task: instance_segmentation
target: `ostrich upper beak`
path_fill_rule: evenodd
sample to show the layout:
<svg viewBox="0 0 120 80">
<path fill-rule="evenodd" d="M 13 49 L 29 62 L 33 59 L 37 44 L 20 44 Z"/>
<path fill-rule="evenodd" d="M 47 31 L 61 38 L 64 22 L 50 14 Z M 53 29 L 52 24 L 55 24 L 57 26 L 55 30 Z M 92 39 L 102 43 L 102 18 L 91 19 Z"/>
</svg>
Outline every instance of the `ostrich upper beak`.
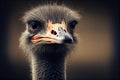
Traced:
<svg viewBox="0 0 120 80">
<path fill-rule="evenodd" d="M 68 34 L 67 28 L 64 22 L 60 23 L 62 24 L 58 23 L 53 24 L 49 21 L 46 28 L 46 34 L 42 35 L 44 34 L 36 34 L 36 35 L 32 37 L 31 41 L 33 42 L 31 43 L 39 43 L 37 42 L 46 43 L 51 43 L 49 44 L 53 43 L 57 43 L 59 44 L 66 43 L 72 43 L 73 41 L 73 39 L 69 33 Z"/>
</svg>

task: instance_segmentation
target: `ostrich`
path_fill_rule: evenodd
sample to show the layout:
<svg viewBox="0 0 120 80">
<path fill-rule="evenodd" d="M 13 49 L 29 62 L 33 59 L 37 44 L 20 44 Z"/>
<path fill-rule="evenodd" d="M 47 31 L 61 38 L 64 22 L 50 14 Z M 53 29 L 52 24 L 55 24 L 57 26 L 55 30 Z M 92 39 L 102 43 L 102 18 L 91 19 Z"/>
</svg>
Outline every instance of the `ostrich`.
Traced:
<svg viewBox="0 0 120 80">
<path fill-rule="evenodd" d="M 74 46 L 77 42 L 77 40 L 75 36 L 74 35 L 74 29 L 79 20 L 79 14 L 75 11 L 74 11 L 67 7 L 62 5 L 52 4 L 54 5 L 46 5 L 38 6 L 27 12 L 25 14 L 23 17 L 23 21 L 26 25 L 26 30 L 21 34 L 20 41 L 20 49 L 21 47 L 23 51 L 29 55 L 31 64 L 32 80 L 66 80 L 66 58 L 69 53 L 74 47 Z"/>
</svg>

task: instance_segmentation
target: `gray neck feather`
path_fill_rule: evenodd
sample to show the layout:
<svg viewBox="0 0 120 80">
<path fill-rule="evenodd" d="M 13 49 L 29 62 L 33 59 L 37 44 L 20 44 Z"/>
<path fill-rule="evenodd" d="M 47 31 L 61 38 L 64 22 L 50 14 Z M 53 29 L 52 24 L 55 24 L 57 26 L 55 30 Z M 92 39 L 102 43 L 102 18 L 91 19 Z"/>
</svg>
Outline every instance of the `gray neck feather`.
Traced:
<svg viewBox="0 0 120 80">
<path fill-rule="evenodd" d="M 32 80 L 65 80 L 66 75 L 65 77 L 66 74 L 64 70 L 65 70 L 65 66 L 64 68 L 65 64 L 64 61 L 65 63 L 65 60 L 61 61 L 53 62 L 50 63 L 49 61 L 47 62 L 43 60 L 38 59 L 34 59 L 33 57 L 32 62 Z"/>
<path fill-rule="evenodd" d="M 65 68 L 66 70 L 65 65 L 65 57 L 67 56 L 61 56 L 61 58 L 59 54 L 59 56 L 53 56 L 53 54 L 51 58 L 51 56 L 41 55 L 37 56 L 39 55 L 35 56 L 36 55 L 32 56 L 32 80 L 66 80 L 66 72 Z"/>
</svg>

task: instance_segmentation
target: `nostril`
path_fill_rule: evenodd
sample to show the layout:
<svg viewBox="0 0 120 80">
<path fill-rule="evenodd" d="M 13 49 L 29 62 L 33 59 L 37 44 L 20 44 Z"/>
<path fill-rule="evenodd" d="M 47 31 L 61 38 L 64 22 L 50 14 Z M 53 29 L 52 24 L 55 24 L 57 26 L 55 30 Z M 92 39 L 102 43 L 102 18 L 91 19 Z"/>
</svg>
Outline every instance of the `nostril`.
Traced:
<svg viewBox="0 0 120 80">
<path fill-rule="evenodd" d="M 51 33 L 52 34 L 56 35 L 58 33 L 56 31 L 52 30 Z"/>
<path fill-rule="evenodd" d="M 62 41 L 65 43 L 72 43 L 72 39 L 67 36 L 64 37 L 66 38 Z"/>
<path fill-rule="evenodd" d="M 66 32 L 65 28 L 64 31 Z"/>
</svg>

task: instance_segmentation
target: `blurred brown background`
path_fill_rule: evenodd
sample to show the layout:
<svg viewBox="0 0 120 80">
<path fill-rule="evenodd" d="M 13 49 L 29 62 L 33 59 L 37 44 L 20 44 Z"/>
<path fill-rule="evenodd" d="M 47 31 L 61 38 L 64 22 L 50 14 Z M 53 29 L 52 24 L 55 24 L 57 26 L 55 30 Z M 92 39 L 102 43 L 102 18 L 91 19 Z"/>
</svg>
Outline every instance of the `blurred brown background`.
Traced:
<svg viewBox="0 0 120 80">
<path fill-rule="evenodd" d="M 57 0 L 57 2 L 59 4 L 63 3 L 67 6 L 80 12 L 81 18 L 80 23 L 77 25 L 76 30 L 77 35 L 78 39 L 78 44 L 75 49 L 72 53 L 68 58 L 67 69 L 68 80 L 108 80 L 112 79 L 116 80 L 120 77 L 116 76 L 119 74 L 114 70 L 114 68 L 118 69 L 118 65 L 116 68 L 117 61 L 113 59 L 117 59 L 118 57 L 116 56 L 117 52 L 114 52 L 117 50 L 118 46 L 116 48 L 116 44 L 115 42 L 117 34 L 116 33 L 117 27 L 112 27 L 114 26 L 116 21 L 113 20 L 117 12 L 114 12 L 114 9 L 117 9 L 117 0 L 115 1 L 82 1 L 76 0 L 72 1 L 62 0 Z M 40 0 L 35 0 L 37 1 L 32 0 L 28 0 L 14 1 L 16 0 L 10 1 L 12 2 L 5 0 L 7 1 L 3 1 L 2 7 L 3 11 L 2 9 L 1 11 L 3 15 L 1 19 L 3 21 L 1 27 L 0 25 L 1 31 L 0 31 L 2 43 L 1 47 L 3 47 L 0 57 L 1 61 L 0 65 L 4 65 L 1 67 L 0 74 L 0 80 L 31 80 L 30 69 L 29 62 L 28 64 L 27 58 L 24 54 L 19 48 L 19 41 L 18 41 L 21 34 L 25 29 L 25 25 L 22 23 L 21 18 L 24 14 L 24 12 L 36 6 L 47 2 L 49 3 L 49 1 L 45 0 L 46 1 Z M 56 1 L 56 0 L 53 0 L 52 2 Z"/>
</svg>

